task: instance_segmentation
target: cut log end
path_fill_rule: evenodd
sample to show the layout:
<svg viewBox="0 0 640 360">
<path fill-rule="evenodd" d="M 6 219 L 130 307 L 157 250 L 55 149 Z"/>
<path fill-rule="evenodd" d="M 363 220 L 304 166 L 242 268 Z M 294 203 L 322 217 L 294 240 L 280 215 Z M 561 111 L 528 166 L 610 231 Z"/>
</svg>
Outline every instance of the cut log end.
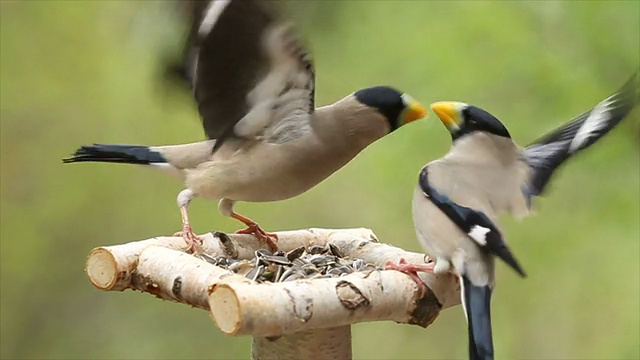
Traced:
<svg viewBox="0 0 640 360">
<path fill-rule="evenodd" d="M 87 257 L 86 266 L 86 273 L 91 283 L 97 288 L 103 290 L 112 290 L 118 280 L 118 274 L 117 270 L 118 266 L 117 262 L 113 254 L 104 248 L 99 247 L 92 250 Z"/>
<path fill-rule="evenodd" d="M 209 299 L 210 312 L 212 317 L 222 332 L 227 334 L 234 335 L 238 332 L 241 327 L 241 318 L 242 320 L 241 308 L 237 296 L 232 288 L 226 284 L 218 284 L 212 289 L 212 293 Z"/>
</svg>

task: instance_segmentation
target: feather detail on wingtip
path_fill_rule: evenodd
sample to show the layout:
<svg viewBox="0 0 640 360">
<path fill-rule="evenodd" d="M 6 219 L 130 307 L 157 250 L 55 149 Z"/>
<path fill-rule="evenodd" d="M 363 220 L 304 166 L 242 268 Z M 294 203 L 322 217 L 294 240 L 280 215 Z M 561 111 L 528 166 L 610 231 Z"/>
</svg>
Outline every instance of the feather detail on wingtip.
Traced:
<svg viewBox="0 0 640 360">
<path fill-rule="evenodd" d="M 593 108 L 584 122 L 580 127 L 569 145 L 568 153 L 573 153 L 582 148 L 589 139 L 590 138 L 598 135 L 598 132 L 607 127 L 610 117 L 608 113 L 611 109 L 615 108 L 614 104 L 621 101 L 615 99 L 616 95 L 612 95 L 598 104 Z"/>
<path fill-rule="evenodd" d="M 597 142 L 627 117 L 640 101 L 640 75 L 636 72 L 617 92 L 600 102 L 590 110 L 579 115 L 567 123 L 548 133 L 524 148 L 523 153 L 525 160 L 532 172 L 528 184 L 528 191 L 530 196 L 537 196 L 543 193 L 546 186 L 556 170 L 568 159 Z"/>
<path fill-rule="evenodd" d="M 231 0 L 217 0 L 210 2 L 205 10 L 203 18 L 202 18 L 198 28 L 198 35 L 203 38 L 207 36 L 211 31 L 214 25 L 219 17 L 222 13 L 226 6 L 228 6 Z"/>
</svg>

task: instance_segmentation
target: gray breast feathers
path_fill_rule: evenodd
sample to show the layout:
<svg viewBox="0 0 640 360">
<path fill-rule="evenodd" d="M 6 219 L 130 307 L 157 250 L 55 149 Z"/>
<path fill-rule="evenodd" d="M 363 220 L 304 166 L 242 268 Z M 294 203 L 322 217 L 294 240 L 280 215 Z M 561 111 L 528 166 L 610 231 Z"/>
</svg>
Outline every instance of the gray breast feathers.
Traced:
<svg viewBox="0 0 640 360">
<path fill-rule="evenodd" d="M 523 216 L 529 213 L 527 199 L 522 190 L 527 181 L 530 170 L 523 160 L 520 149 L 509 139 L 481 134 L 474 134 L 456 141 L 451 150 L 446 156 L 429 164 L 433 172 L 431 180 L 435 187 L 447 194 L 454 202 L 480 210 L 492 218 L 502 213 L 509 213 L 516 216 Z"/>
</svg>

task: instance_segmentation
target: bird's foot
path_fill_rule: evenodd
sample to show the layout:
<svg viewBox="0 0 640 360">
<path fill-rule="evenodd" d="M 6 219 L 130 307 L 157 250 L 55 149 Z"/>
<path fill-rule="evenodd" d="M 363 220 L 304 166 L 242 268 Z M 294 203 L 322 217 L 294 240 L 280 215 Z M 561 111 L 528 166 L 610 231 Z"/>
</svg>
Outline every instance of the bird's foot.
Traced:
<svg viewBox="0 0 640 360">
<path fill-rule="evenodd" d="M 196 235 L 189 224 L 183 224 L 183 230 L 175 233 L 173 236 L 180 236 L 184 239 L 188 246 L 185 251 L 188 253 L 197 253 L 197 246 L 202 245 L 203 238 Z"/>
<path fill-rule="evenodd" d="M 422 272 L 433 273 L 434 264 L 427 264 L 421 265 L 408 263 L 404 258 L 400 258 L 398 265 L 390 260 L 385 263 L 384 270 L 396 270 L 404 273 L 408 275 L 415 281 L 419 288 L 422 297 L 426 292 L 426 286 L 419 276 L 418 277 L 417 272 Z"/>
<path fill-rule="evenodd" d="M 247 224 L 249 226 L 245 229 L 237 230 L 235 234 L 251 234 L 255 236 L 259 239 L 267 244 L 271 251 L 276 251 L 278 247 L 277 244 L 278 238 L 277 234 L 273 233 L 269 233 L 263 230 L 255 221 L 251 223 Z"/>
</svg>

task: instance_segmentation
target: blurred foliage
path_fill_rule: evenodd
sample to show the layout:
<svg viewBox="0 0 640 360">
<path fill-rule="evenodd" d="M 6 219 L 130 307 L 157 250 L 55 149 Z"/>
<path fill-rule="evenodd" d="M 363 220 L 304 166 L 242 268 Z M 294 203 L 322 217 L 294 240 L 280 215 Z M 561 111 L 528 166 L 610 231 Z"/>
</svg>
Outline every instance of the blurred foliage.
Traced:
<svg viewBox="0 0 640 360">
<path fill-rule="evenodd" d="M 136 1 L 1 1 L 1 9 L 1 351 L 1 358 L 101 359 L 249 358 L 250 337 L 229 338 L 216 329 L 206 312 L 132 292 L 103 293 L 94 289 L 83 274 L 84 259 L 90 248 L 173 233 L 180 225 L 175 199 L 181 184 L 161 174 L 129 166 L 94 164 L 62 166 L 60 159 L 82 144 L 96 142 L 159 144 L 190 142 L 204 137 L 191 97 L 159 82 L 163 60 L 180 50 L 183 28 L 169 2 Z M 422 1 L 330 1 L 289 4 L 313 52 L 317 69 L 318 104 L 330 103 L 361 87 L 381 83 L 394 85 L 427 103 L 439 100 L 461 100 L 484 107 L 505 121 L 515 139 L 522 145 L 592 106 L 618 88 L 639 65 L 640 1 L 452 2 Z M 602 142 L 560 171 L 547 198 L 536 201 L 539 214 L 520 222 L 505 217 L 506 235 L 530 276 L 523 281 L 501 264 L 493 308 L 495 344 L 499 358 L 579 358 L 636 359 L 640 357 L 639 123 L 637 111 Z M 420 166 L 448 151 L 450 137 L 433 117 L 403 128 L 375 144 L 325 182 L 295 199 L 269 204 L 239 204 L 238 209 L 271 230 L 316 227 L 372 227 L 383 240 L 419 252 L 410 217 L 410 197 Z M 418 358 L 466 358 L 466 324 L 460 307 L 445 311 L 428 330 L 386 322 L 354 325 L 354 356 L 361 359 Z M 190 210 L 195 231 L 234 231 L 239 224 L 218 214 L 214 201 L 196 200 Z"/>
</svg>

